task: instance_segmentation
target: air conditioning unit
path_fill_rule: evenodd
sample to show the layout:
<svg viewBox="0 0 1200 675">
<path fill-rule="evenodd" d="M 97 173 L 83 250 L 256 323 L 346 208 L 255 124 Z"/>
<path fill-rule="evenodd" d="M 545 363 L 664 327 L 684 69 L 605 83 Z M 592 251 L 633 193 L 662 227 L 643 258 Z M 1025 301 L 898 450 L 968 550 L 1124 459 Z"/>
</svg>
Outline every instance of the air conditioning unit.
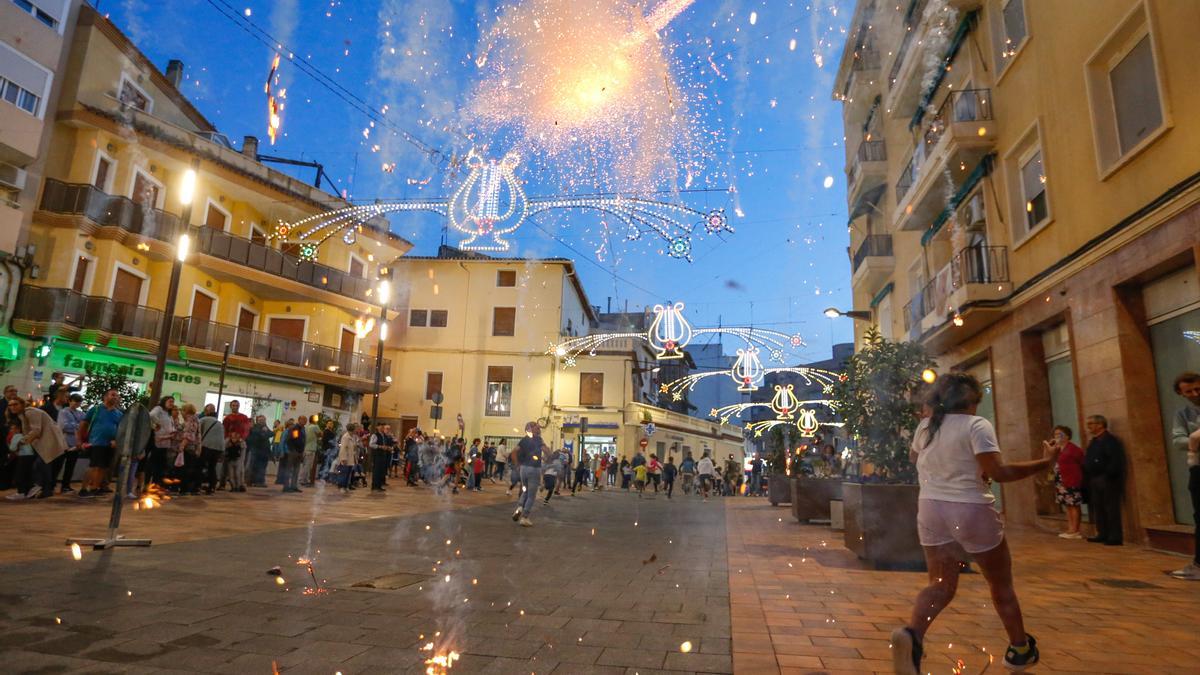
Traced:
<svg viewBox="0 0 1200 675">
<path fill-rule="evenodd" d="M 0 162 L 0 187 L 6 188 L 10 190 L 21 191 L 25 189 L 27 174 L 25 170 L 7 163 Z"/>
<path fill-rule="evenodd" d="M 982 229 L 986 224 L 986 211 L 984 205 L 984 199 L 981 192 L 977 192 L 966 203 L 960 212 L 960 218 L 967 229 Z"/>
</svg>

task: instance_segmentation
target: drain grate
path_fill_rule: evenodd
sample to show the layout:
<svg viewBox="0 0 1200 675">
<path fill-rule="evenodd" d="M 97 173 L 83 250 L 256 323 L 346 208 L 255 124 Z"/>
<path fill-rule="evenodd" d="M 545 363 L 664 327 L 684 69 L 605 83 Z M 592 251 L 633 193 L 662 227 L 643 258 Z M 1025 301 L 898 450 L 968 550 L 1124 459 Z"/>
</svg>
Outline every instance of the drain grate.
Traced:
<svg viewBox="0 0 1200 675">
<path fill-rule="evenodd" d="M 378 590 L 399 590 L 427 580 L 431 577 L 424 575 L 405 573 L 396 573 L 358 582 L 351 585 L 351 588 Z"/>
<path fill-rule="evenodd" d="M 1130 579 L 1103 578 L 1091 580 L 1092 582 L 1111 587 L 1123 589 L 1160 589 L 1163 587 L 1138 580 Z"/>
</svg>

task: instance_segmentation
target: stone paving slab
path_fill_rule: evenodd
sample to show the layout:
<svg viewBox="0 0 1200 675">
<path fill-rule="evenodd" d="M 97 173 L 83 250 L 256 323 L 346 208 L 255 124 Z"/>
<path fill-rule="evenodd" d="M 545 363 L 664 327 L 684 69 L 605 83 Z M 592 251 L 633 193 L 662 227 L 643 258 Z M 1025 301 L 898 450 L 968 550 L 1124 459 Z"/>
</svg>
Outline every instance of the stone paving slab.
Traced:
<svg viewBox="0 0 1200 675">
<path fill-rule="evenodd" d="M 761 501 L 726 500 L 734 672 L 762 673 L 891 673 L 890 631 L 907 620 L 913 597 L 927 581 L 924 573 L 873 571 L 857 560 L 827 527 L 800 526 Z M 1059 539 L 1055 534 L 1034 530 L 1009 531 L 1017 588 L 1028 630 L 1039 637 L 1042 660 L 1037 673 L 1192 673 L 1200 659 L 1200 635 L 1192 618 L 1200 616 L 1200 584 L 1178 581 L 1163 575 L 1187 560 L 1133 546 L 1115 548 Z M 966 661 L 965 673 L 980 673 L 989 654 L 1002 655 L 1007 643 L 981 574 L 962 575 L 956 599 L 934 624 L 927 639 L 926 672 L 949 674 L 957 658 Z M 1116 588 L 1110 581 L 1133 582 L 1137 588 Z M 1004 672 L 1000 663 L 993 663 L 988 672 Z"/>
<path fill-rule="evenodd" d="M 555 500 L 549 508 L 537 505 L 534 528 L 520 528 L 510 520 L 510 504 L 455 503 L 453 509 L 413 509 L 414 498 L 434 499 L 428 492 L 415 490 L 391 502 L 402 515 L 357 517 L 344 504 L 333 506 L 327 520 L 319 499 L 279 506 L 288 516 L 253 533 L 210 527 L 230 517 L 208 509 L 190 514 L 198 533 L 182 534 L 146 549 L 89 552 L 77 563 L 60 547 L 51 558 L 0 563 L 0 588 L 11 590 L 0 601 L 0 652 L 7 672 L 109 672 L 310 673 L 425 672 L 426 642 L 463 654 L 452 673 L 567 673 L 732 672 L 725 510 L 720 503 L 638 501 L 623 492 L 605 492 Z M 368 589 L 354 584 L 400 574 L 414 581 L 394 589 Z M 171 503 L 138 516 L 166 515 L 178 527 L 178 510 L 195 507 Z M 315 585 L 297 558 L 311 556 L 322 593 L 306 594 Z M 265 571 L 278 564 L 285 582 L 280 586 Z M 693 642 L 693 654 L 679 654 L 683 641 Z M 0 535 L 14 529 L 8 519 L 0 524 Z M 305 526 L 279 527 L 300 520 L 301 510 Z"/>
</svg>

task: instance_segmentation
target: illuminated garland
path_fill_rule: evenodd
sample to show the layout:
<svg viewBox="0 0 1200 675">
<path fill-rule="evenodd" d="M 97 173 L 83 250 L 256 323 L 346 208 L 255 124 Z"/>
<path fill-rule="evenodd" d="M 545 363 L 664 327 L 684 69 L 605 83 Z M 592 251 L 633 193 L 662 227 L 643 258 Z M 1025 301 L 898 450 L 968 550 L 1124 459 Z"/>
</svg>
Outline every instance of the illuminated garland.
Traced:
<svg viewBox="0 0 1200 675">
<path fill-rule="evenodd" d="M 394 212 L 413 211 L 433 212 L 448 219 L 453 227 L 467 235 L 458 246 L 465 250 L 502 252 L 510 250 L 511 244 L 503 236 L 516 231 L 526 219 L 542 212 L 559 209 L 587 209 L 613 216 L 627 227 L 626 239 L 632 241 L 650 235 L 663 240 L 667 256 L 691 261 L 692 236 L 698 227 L 712 235 L 734 231 L 722 210 L 704 212 L 679 204 L 617 194 L 602 194 L 562 197 L 528 198 L 515 172 L 520 162 L 519 154 L 509 153 L 500 160 L 485 160 L 472 150 L 465 161 L 470 172 L 450 199 L 402 200 L 347 207 L 314 215 L 292 223 L 280 223 L 270 238 L 287 240 L 290 235 L 310 247 L 302 246 L 301 260 L 313 260 L 320 245 L 339 233 L 346 244 L 354 243 L 356 235 L 371 218 Z"/>
<path fill-rule="evenodd" d="M 845 377 L 839 373 L 823 369 L 804 367 L 781 367 L 763 369 L 763 376 L 759 381 L 759 385 L 769 375 L 780 373 L 786 373 L 798 375 L 803 378 L 806 385 L 821 384 L 823 394 L 832 394 L 835 381 Z M 736 363 L 733 369 L 691 374 L 668 383 L 660 385 L 660 392 L 671 394 L 678 394 L 679 398 L 674 400 L 681 400 L 683 394 L 692 391 L 698 383 L 706 378 L 716 376 L 727 376 L 740 383 L 742 381 L 736 373 Z"/>
<path fill-rule="evenodd" d="M 1186 337 L 1200 344 L 1200 331 L 1184 331 L 1183 334 Z"/>
<path fill-rule="evenodd" d="M 776 419 L 746 422 L 744 428 L 754 433 L 755 437 L 761 437 L 764 431 L 779 425 L 795 425 L 803 435 L 811 436 L 821 427 L 842 427 L 844 423 L 818 420 L 816 406 L 823 406 L 831 412 L 836 409 L 836 402 L 828 399 L 797 400 L 793 394 L 787 402 L 788 407 L 777 405 L 776 398 L 786 398 L 792 384 L 785 387 L 776 386 L 777 396 L 770 402 L 755 402 L 734 404 L 710 410 L 710 417 L 718 418 L 723 424 L 734 418 L 739 418 L 746 410 L 765 407 L 776 413 Z"/>
</svg>

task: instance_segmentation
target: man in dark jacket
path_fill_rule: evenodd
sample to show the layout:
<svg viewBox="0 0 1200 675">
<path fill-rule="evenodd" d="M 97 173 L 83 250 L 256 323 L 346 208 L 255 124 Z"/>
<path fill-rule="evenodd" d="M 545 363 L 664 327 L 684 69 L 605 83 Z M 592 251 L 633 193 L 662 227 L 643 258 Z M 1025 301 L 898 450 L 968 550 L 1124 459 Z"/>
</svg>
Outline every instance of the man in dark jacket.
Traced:
<svg viewBox="0 0 1200 675">
<path fill-rule="evenodd" d="M 287 449 L 287 462 L 285 480 L 282 492 L 298 493 L 302 491 L 298 484 L 300 471 L 305 449 L 306 430 L 304 425 L 308 418 L 300 417 L 285 432 L 285 445 Z"/>
<path fill-rule="evenodd" d="M 271 453 L 271 446 L 273 435 L 271 428 L 267 426 L 265 416 L 259 415 L 250 429 L 246 441 L 247 448 L 250 456 L 250 487 L 267 487 L 266 480 L 266 473 Z"/>
<path fill-rule="evenodd" d="M 1085 455 L 1085 482 L 1088 492 L 1088 504 L 1098 533 L 1087 541 L 1113 546 L 1121 545 L 1123 541 L 1121 506 L 1124 485 L 1126 457 L 1124 447 L 1120 440 L 1109 432 L 1106 418 L 1099 415 L 1089 416 L 1086 422 L 1087 429 L 1092 439 L 1087 447 Z"/>
</svg>

